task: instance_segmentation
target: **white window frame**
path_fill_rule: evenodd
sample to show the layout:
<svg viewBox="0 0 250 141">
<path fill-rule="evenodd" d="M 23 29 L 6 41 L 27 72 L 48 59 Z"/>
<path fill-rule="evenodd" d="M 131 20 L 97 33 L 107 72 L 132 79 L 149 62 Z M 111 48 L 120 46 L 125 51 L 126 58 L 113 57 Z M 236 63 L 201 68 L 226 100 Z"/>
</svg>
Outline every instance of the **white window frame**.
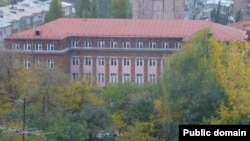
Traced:
<svg viewBox="0 0 250 141">
<path fill-rule="evenodd" d="M 16 58 L 14 58 L 13 61 L 13 68 L 19 68 L 20 66 L 20 59 Z"/>
<path fill-rule="evenodd" d="M 92 64 L 92 58 L 90 57 L 85 57 L 85 64 L 84 62 L 85 66 L 91 66 Z"/>
<path fill-rule="evenodd" d="M 35 59 L 34 62 L 36 68 L 41 68 L 42 64 L 40 59 Z"/>
<path fill-rule="evenodd" d="M 111 73 L 110 76 L 110 83 L 114 84 L 118 83 L 118 77 L 117 73 Z"/>
<path fill-rule="evenodd" d="M 123 58 L 123 65 L 126 66 L 130 66 L 130 61 L 131 59 L 127 57 L 128 58 Z"/>
<path fill-rule="evenodd" d="M 145 48 L 143 46 L 143 42 L 142 41 L 138 41 L 137 43 L 136 41 L 136 48 Z"/>
<path fill-rule="evenodd" d="M 152 49 L 157 47 L 157 43 L 153 41 L 154 42 L 150 42 L 150 48 L 152 48 Z"/>
<path fill-rule="evenodd" d="M 31 59 L 25 59 L 24 62 L 24 68 L 26 69 L 30 69 L 31 67 Z"/>
<path fill-rule="evenodd" d="M 148 81 L 152 83 L 155 82 L 156 82 L 156 74 L 149 74 L 149 80 Z"/>
<path fill-rule="evenodd" d="M 53 63 L 55 63 L 53 59 L 48 59 L 47 62 L 47 66 L 49 69 L 53 69 L 55 64 Z"/>
<path fill-rule="evenodd" d="M 77 40 L 71 40 L 71 46 L 72 48 L 76 48 L 79 47 L 79 41 Z"/>
<path fill-rule="evenodd" d="M 137 59 L 136 57 L 136 66 L 141 66 L 139 67 L 143 66 L 144 62 L 143 58 L 142 57 L 138 57 Z"/>
<path fill-rule="evenodd" d="M 72 65 L 77 66 L 79 65 L 79 61 L 80 61 L 78 56 L 73 56 L 72 59 Z"/>
<path fill-rule="evenodd" d="M 143 78 L 144 80 L 143 75 L 144 74 L 136 74 L 136 83 L 139 84 L 143 84 L 144 82 Z"/>
<path fill-rule="evenodd" d="M 98 77 L 97 75 L 98 80 L 96 80 L 100 83 L 104 83 L 105 82 L 105 78 L 104 73 L 98 73 Z"/>
<path fill-rule="evenodd" d="M 24 46 L 24 50 L 26 51 L 30 51 L 31 49 L 31 44 L 29 43 L 25 43 Z"/>
<path fill-rule="evenodd" d="M 123 48 L 130 48 L 130 42 L 126 41 L 127 42 L 123 42 Z"/>
<path fill-rule="evenodd" d="M 98 65 L 100 66 L 104 66 L 105 64 L 105 58 L 103 57 L 98 57 Z"/>
<path fill-rule="evenodd" d="M 118 59 L 114 57 L 110 58 L 110 65 L 113 66 L 117 66 L 118 64 Z"/>
<path fill-rule="evenodd" d="M 130 82 L 131 80 L 131 75 L 128 73 L 124 73 L 123 76 L 123 83 Z"/>
<path fill-rule="evenodd" d="M 72 75 L 72 80 L 75 81 L 79 79 L 79 73 L 77 72 L 73 72 Z"/>
<path fill-rule="evenodd" d="M 162 42 L 162 48 L 166 49 L 170 48 L 169 43 L 167 41 L 163 41 L 165 42 Z"/>
<path fill-rule="evenodd" d="M 105 46 L 105 41 L 98 41 L 97 44 L 98 48 L 104 48 Z"/>
<path fill-rule="evenodd" d="M 36 43 L 35 46 L 35 50 L 38 51 L 42 51 L 43 50 L 42 45 L 42 43 Z"/>
<path fill-rule="evenodd" d="M 117 48 L 118 42 L 116 41 L 111 41 L 110 44 L 110 48 Z"/>
<path fill-rule="evenodd" d="M 157 63 L 156 58 L 149 58 L 149 66 L 151 67 L 155 67 L 156 65 L 156 61 Z"/>
<path fill-rule="evenodd" d="M 20 50 L 20 44 L 18 43 L 13 43 L 12 46 L 12 50 L 16 51 Z"/>
<path fill-rule="evenodd" d="M 50 43 L 51 44 L 47 44 L 47 51 L 54 51 L 54 44 Z"/>
<path fill-rule="evenodd" d="M 182 48 L 182 42 L 181 41 L 177 41 L 176 43 L 175 41 L 175 48 L 178 49 Z"/>
<path fill-rule="evenodd" d="M 92 48 L 92 42 L 90 41 L 85 41 L 85 48 Z"/>
</svg>

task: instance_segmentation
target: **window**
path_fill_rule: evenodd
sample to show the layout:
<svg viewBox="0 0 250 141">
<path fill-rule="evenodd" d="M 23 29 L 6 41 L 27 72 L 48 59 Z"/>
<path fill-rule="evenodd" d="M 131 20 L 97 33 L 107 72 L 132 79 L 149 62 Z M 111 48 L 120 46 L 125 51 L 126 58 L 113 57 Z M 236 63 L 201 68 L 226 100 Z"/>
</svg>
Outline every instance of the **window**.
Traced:
<svg viewBox="0 0 250 141">
<path fill-rule="evenodd" d="M 89 57 L 85 57 L 85 65 L 90 66 L 92 62 L 92 58 Z"/>
<path fill-rule="evenodd" d="M 85 77 L 87 80 L 91 80 L 91 73 L 85 73 Z"/>
<path fill-rule="evenodd" d="M 117 74 L 115 73 L 111 73 L 110 78 L 110 83 L 114 84 L 118 82 L 117 78 Z"/>
<path fill-rule="evenodd" d="M 54 44 L 47 44 L 47 51 L 53 51 L 54 49 Z"/>
<path fill-rule="evenodd" d="M 98 41 L 97 44 L 98 48 L 104 48 L 105 44 L 105 42 L 103 41 Z"/>
<path fill-rule="evenodd" d="M 124 66 L 129 66 L 130 64 L 130 58 L 124 58 Z"/>
<path fill-rule="evenodd" d="M 35 66 L 36 68 L 40 68 L 42 65 L 41 60 L 39 59 L 35 59 Z"/>
<path fill-rule="evenodd" d="M 104 66 L 105 60 L 105 58 L 101 57 L 103 58 L 98 58 L 98 65 L 100 66 Z"/>
<path fill-rule="evenodd" d="M 149 82 L 156 82 L 156 74 L 149 74 Z"/>
<path fill-rule="evenodd" d="M 42 51 L 42 44 L 40 43 L 36 43 L 35 46 L 35 50 L 38 51 Z"/>
<path fill-rule="evenodd" d="M 149 66 L 156 66 L 156 59 L 154 58 L 149 58 Z"/>
<path fill-rule="evenodd" d="M 115 41 L 111 41 L 110 46 L 110 48 L 117 48 L 117 42 Z"/>
<path fill-rule="evenodd" d="M 180 49 L 182 47 L 182 43 L 180 42 L 175 42 L 175 48 Z"/>
<path fill-rule="evenodd" d="M 92 47 L 92 43 L 89 41 L 85 41 L 85 48 L 91 48 Z"/>
<path fill-rule="evenodd" d="M 136 83 L 141 84 L 143 84 L 143 75 L 141 74 L 136 74 Z"/>
<path fill-rule="evenodd" d="M 130 74 L 123 74 L 123 82 L 125 83 L 126 82 L 130 82 Z"/>
<path fill-rule="evenodd" d="M 104 81 L 104 73 L 98 73 L 98 81 L 99 83 L 103 83 Z"/>
<path fill-rule="evenodd" d="M 31 49 L 31 44 L 27 43 L 25 43 L 24 46 L 24 50 L 26 51 L 30 51 Z"/>
<path fill-rule="evenodd" d="M 47 62 L 48 68 L 50 68 L 50 69 L 54 68 L 54 60 L 50 59 L 49 58 Z"/>
<path fill-rule="evenodd" d="M 136 58 L 136 66 L 143 66 L 143 58 Z"/>
<path fill-rule="evenodd" d="M 14 59 L 13 60 L 13 65 L 12 63 L 13 68 L 19 68 L 20 66 L 20 60 L 16 58 Z"/>
<path fill-rule="evenodd" d="M 130 48 L 130 42 L 123 42 L 123 48 Z"/>
<path fill-rule="evenodd" d="M 73 81 L 80 79 L 79 78 L 79 73 L 74 72 L 73 74 L 72 72 L 72 77 Z"/>
<path fill-rule="evenodd" d="M 72 64 L 75 65 L 79 65 L 79 58 L 77 57 L 72 57 Z"/>
<path fill-rule="evenodd" d="M 71 43 L 71 47 L 76 48 L 74 47 L 79 47 L 79 42 L 75 40 L 72 40 Z"/>
<path fill-rule="evenodd" d="M 12 46 L 12 50 L 20 50 L 20 44 L 18 43 L 13 43 Z"/>
<path fill-rule="evenodd" d="M 24 62 L 24 67 L 25 69 L 29 69 L 31 66 L 31 59 L 25 59 Z"/>
<path fill-rule="evenodd" d="M 111 65 L 112 66 L 117 66 L 118 62 L 117 58 L 111 58 L 111 63 L 110 61 Z"/>
<path fill-rule="evenodd" d="M 166 48 L 164 49 L 169 48 L 169 43 L 167 42 L 162 42 L 162 48 Z"/>
<path fill-rule="evenodd" d="M 156 48 L 156 44 L 157 46 L 156 42 L 150 42 L 150 48 Z"/>
<path fill-rule="evenodd" d="M 136 48 L 143 48 L 143 42 L 139 41 L 141 42 L 136 42 Z"/>
</svg>

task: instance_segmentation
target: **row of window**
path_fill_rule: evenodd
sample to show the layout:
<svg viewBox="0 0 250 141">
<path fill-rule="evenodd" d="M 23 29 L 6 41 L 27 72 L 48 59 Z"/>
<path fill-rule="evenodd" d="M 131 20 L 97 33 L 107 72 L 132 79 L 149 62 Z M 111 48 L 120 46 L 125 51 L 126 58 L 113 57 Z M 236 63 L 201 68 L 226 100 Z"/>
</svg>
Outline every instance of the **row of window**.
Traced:
<svg viewBox="0 0 250 141">
<path fill-rule="evenodd" d="M 109 77 L 109 83 L 113 84 L 118 83 L 118 77 L 117 73 L 111 73 Z M 135 77 L 135 82 L 139 84 L 140 84 L 144 83 L 144 79 L 143 74 L 136 74 Z M 98 83 L 105 83 L 105 77 L 104 73 L 98 73 L 96 78 Z M 122 77 L 122 81 L 123 83 L 127 82 L 131 82 L 131 75 L 127 73 L 124 73 Z M 156 74 L 149 74 L 148 77 L 148 82 L 156 82 Z M 79 79 L 79 73 L 72 73 L 72 79 L 75 80 Z M 84 76 L 84 78 L 89 79 L 91 79 L 91 73 L 85 73 Z"/>
<path fill-rule="evenodd" d="M 70 45 L 74 48 L 75 47 L 79 47 L 81 46 L 79 42 L 80 41 L 72 40 Z M 110 41 L 109 47 L 112 48 L 117 48 L 118 46 L 118 41 Z M 138 41 L 137 43 L 136 41 L 135 48 L 144 48 L 144 42 L 142 41 Z M 127 41 L 122 43 L 122 48 L 131 48 L 131 42 Z M 149 42 L 149 48 L 157 48 L 158 45 L 159 47 L 159 43 L 157 42 Z M 169 42 L 165 41 L 163 42 L 161 42 L 161 48 L 170 48 Z M 91 41 L 85 41 L 84 43 L 84 47 L 87 48 L 92 48 L 92 46 L 93 46 Z M 97 41 L 97 47 L 100 48 L 104 48 L 105 46 L 105 41 Z M 182 43 L 179 41 L 178 41 L 174 43 L 174 48 L 178 48 L 178 49 L 182 47 Z"/>
<path fill-rule="evenodd" d="M 140 57 L 137 57 L 135 60 L 136 67 L 137 66 L 143 66 L 144 64 L 144 58 Z M 111 66 L 117 66 L 118 64 L 118 58 L 114 57 L 112 57 L 108 60 L 111 62 L 109 62 Z M 84 57 L 84 65 L 87 66 L 91 66 L 92 64 L 92 57 Z M 130 66 L 131 64 L 131 59 L 129 57 L 125 57 L 124 59 L 123 57 L 122 63 L 123 61 L 123 66 Z M 97 61 L 98 66 L 104 66 L 105 64 L 105 58 L 103 57 L 99 57 L 98 56 Z M 148 65 L 151 66 L 156 66 L 156 62 L 157 62 L 156 58 L 152 58 L 154 57 L 148 59 Z M 80 63 L 80 61 L 79 57 L 75 56 L 77 57 L 72 57 L 72 65 L 79 65 Z"/>
<path fill-rule="evenodd" d="M 40 43 L 36 44 L 35 43 L 34 50 L 38 51 L 42 51 L 46 50 L 49 51 L 53 51 L 54 49 L 54 44 L 50 43 L 51 44 L 46 44 L 46 48 L 43 48 L 43 45 Z M 30 43 L 27 43 L 23 44 L 23 50 L 26 51 L 31 51 L 32 49 L 32 47 Z M 22 50 L 22 48 L 21 48 L 19 43 L 13 43 L 12 46 L 12 50 Z"/>
<path fill-rule="evenodd" d="M 49 68 L 51 69 L 54 68 L 55 64 L 54 65 L 54 61 L 53 59 L 49 59 L 45 62 L 43 62 L 39 59 L 35 59 L 34 61 L 34 65 L 36 68 L 40 68 L 44 65 L 45 65 Z M 31 68 L 32 67 L 32 63 L 31 59 L 25 59 L 24 61 L 23 59 L 24 68 L 27 69 Z M 13 62 L 13 64 L 12 64 L 14 68 L 19 68 L 21 64 L 20 59 L 14 59 Z"/>
</svg>

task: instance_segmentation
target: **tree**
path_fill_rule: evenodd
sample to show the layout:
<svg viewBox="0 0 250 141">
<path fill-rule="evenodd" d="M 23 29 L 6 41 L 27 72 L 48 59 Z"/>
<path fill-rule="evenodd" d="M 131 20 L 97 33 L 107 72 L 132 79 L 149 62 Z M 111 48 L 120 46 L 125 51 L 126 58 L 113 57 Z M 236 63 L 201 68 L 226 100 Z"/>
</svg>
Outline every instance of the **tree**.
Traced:
<svg viewBox="0 0 250 141">
<path fill-rule="evenodd" d="M 219 0 L 218 7 L 213 9 L 210 14 L 211 18 L 211 21 L 222 24 L 226 25 L 227 24 L 231 21 L 229 20 L 230 14 L 230 12 L 228 10 L 224 10 L 223 12 L 222 8 L 221 3 Z"/>
<path fill-rule="evenodd" d="M 92 8 L 92 5 L 90 0 L 76 0 L 76 15 L 77 17 L 81 17 L 82 19 L 82 17 L 86 18 L 88 17 L 92 17 L 92 12 L 91 14 L 92 10 L 91 12 Z"/>
<path fill-rule="evenodd" d="M 61 0 L 52 0 L 50 4 L 49 11 L 46 13 L 45 18 L 45 22 L 47 22 L 52 21 L 63 16 L 62 14 L 63 14 L 61 2 Z"/>
<path fill-rule="evenodd" d="M 238 10 L 236 13 L 235 18 L 235 22 L 239 22 L 239 21 L 243 20 L 243 15 L 241 10 Z"/>
<path fill-rule="evenodd" d="M 129 1 L 127 0 L 111 0 L 111 14 L 113 18 L 130 18 L 131 16 L 131 6 Z"/>
</svg>

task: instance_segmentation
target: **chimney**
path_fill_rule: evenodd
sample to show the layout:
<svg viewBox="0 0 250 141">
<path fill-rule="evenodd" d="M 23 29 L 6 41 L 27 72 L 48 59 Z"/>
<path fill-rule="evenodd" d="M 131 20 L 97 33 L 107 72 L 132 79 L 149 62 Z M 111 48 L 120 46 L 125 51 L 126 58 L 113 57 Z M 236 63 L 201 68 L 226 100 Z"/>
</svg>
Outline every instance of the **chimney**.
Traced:
<svg viewBox="0 0 250 141">
<path fill-rule="evenodd" d="M 35 35 L 38 36 L 40 35 L 40 31 L 39 30 L 35 30 Z"/>
</svg>

